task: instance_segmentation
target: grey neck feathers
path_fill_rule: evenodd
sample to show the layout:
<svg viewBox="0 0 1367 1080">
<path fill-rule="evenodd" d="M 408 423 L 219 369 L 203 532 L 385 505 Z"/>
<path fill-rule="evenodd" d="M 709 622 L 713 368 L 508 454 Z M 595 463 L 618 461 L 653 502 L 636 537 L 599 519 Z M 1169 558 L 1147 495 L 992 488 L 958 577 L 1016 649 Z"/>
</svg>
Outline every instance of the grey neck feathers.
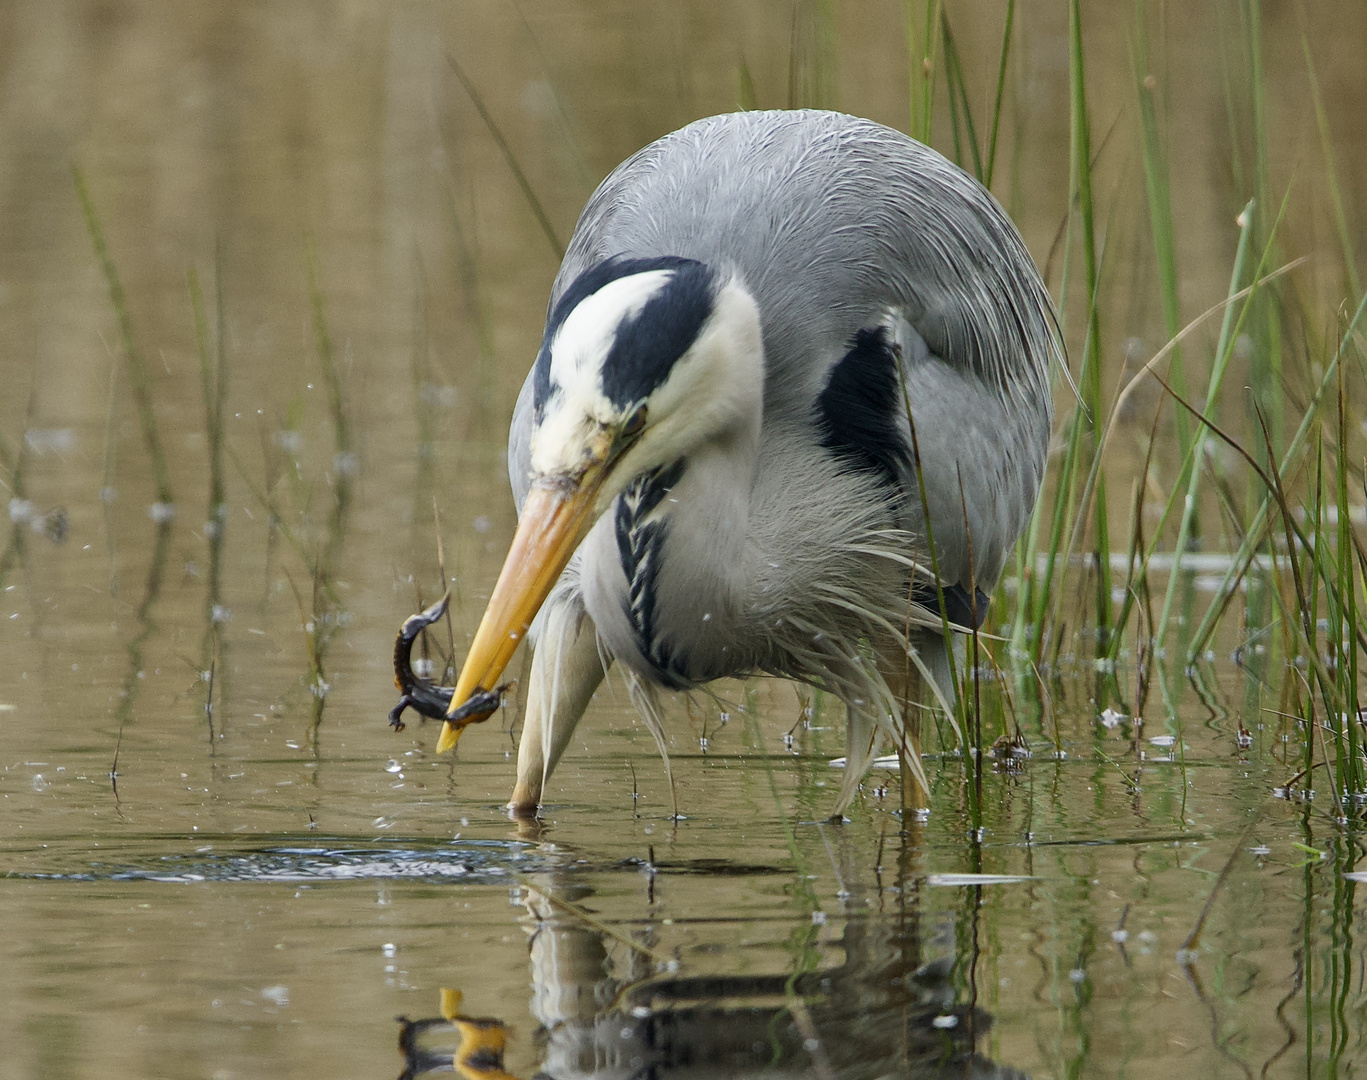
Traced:
<svg viewBox="0 0 1367 1080">
<path fill-rule="evenodd" d="M 862 639 L 877 643 L 903 628 L 906 615 L 906 584 L 913 539 L 894 527 L 896 508 L 885 488 L 872 479 L 865 486 L 845 475 L 840 483 L 821 483 L 838 466 L 809 442 L 770 430 L 763 457 L 769 465 L 757 474 L 755 447 L 715 440 L 691 454 L 681 466 L 664 467 L 633 485 L 595 528 L 587 546 L 584 579 L 585 602 L 606 645 L 619 660 L 664 686 L 680 690 L 716 678 L 761 671 L 813 681 L 833 666 L 853 672 L 863 661 L 839 651 Z M 839 492 L 843 506 L 830 506 L 831 492 Z"/>
</svg>

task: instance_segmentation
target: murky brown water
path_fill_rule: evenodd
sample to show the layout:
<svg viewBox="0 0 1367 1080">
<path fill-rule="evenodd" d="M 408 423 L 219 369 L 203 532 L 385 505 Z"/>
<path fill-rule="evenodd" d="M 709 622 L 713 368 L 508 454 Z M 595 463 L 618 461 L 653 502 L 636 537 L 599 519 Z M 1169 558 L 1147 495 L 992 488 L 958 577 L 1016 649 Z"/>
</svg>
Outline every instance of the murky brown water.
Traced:
<svg viewBox="0 0 1367 1080">
<path fill-rule="evenodd" d="M 395 1041 L 409 1031 L 411 1068 L 436 1067 L 461 1039 L 445 1014 L 500 1019 L 511 1074 L 585 1075 L 1294 1076 L 1350 1075 L 1362 1041 L 1362 927 L 1349 879 L 1361 841 L 1271 792 L 1296 769 L 1278 762 L 1277 689 L 1263 696 L 1221 659 L 1196 690 L 1177 679 L 1153 691 L 1144 728 L 1097 723 L 1090 664 L 1066 662 L 1043 709 L 1016 687 L 1034 757 L 1012 774 L 987 771 L 981 835 L 973 836 L 958 761 L 931 762 L 940 785 L 928 820 L 900 833 L 894 773 L 875 773 L 849 825 L 826 825 L 844 740 L 829 707 L 805 721 L 791 689 L 734 686 L 732 709 L 674 707 L 671 730 L 682 821 L 674 822 L 655 749 L 616 686 L 603 690 L 551 787 L 545 832 L 520 831 L 504 817 L 515 742 L 495 721 L 465 736 L 456 761 L 432 757 L 435 724 L 389 731 L 391 637 L 402 618 L 439 592 L 435 495 L 459 635 L 471 633 L 512 531 L 502 433 L 535 344 L 556 257 L 447 58 L 458 58 L 564 240 L 595 181 L 631 150 L 692 118 L 735 107 L 743 60 L 761 106 L 787 105 L 791 89 L 905 127 L 908 69 L 902 4 L 833 4 L 832 68 L 819 64 L 823 8 L 780 4 L 612 5 L 287 3 L 174 5 L 16 0 L 0 13 L 0 441 L 24 454 L 0 616 L 0 1077 L 394 1076 L 406 1066 Z M 1214 43 L 1238 29 L 1234 11 L 1170 15 L 1174 170 L 1187 316 L 1223 296 L 1242 193 L 1219 149 L 1227 121 Z M 1086 13 L 1094 127 L 1122 132 L 1098 165 L 1115 269 L 1111 336 L 1162 340 L 1134 137 L 1128 11 L 1097 4 Z M 1066 206 L 1068 145 L 1066 11 L 1022 10 L 999 191 L 1043 264 Z M 1294 9 L 1269 3 L 1263 12 L 1274 174 L 1322 182 Z M 70 177 L 82 168 L 122 279 L 150 382 L 177 513 L 167 528 L 148 517 L 157 496 L 116 324 Z M 1307 15 L 1346 190 L 1362 190 L 1365 23 L 1318 9 Z M 187 270 L 197 271 L 214 325 L 216 266 L 221 273 L 227 371 L 224 429 L 228 511 L 219 547 L 207 542 L 209 447 Z M 1001 5 L 952 5 L 961 50 L 984 88 L 994 74 Z M 338 440 L 305 271 L 313 251 L 348 433 Z M 1298 204 L 1298 248 L 1324 242 L 1330 226 Z M 59 507 L 70 524 L 60 545 L 26 523 Z M 1231 857 L 1192 953 L 1178 959 Z M 312 595 L 318 561 L 329 567 L 332 595 Z"/>
</svg>

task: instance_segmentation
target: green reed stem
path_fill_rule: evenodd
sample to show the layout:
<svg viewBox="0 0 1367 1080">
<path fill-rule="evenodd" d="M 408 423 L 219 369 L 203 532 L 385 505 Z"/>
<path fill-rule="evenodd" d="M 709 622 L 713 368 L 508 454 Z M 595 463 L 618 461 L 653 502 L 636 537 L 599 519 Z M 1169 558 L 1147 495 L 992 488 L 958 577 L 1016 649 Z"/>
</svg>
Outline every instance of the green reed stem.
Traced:
<svg viewBox="0 0 1367 1080">
<path fill-rule="evenodd" d="M 461 83 L 477 112 L 508 166 L 539 226 L 558 260 L 564 260 L 565 246 L 560 240 L 543 205 L 538 198 L 505 137 L 486 107 L 473 82 L 452 55 L 447 53 L 447 61 L 453 72 Z"/>
<path fill-rule="evenodd" d="M 226 395 L 226 366 L 224 356 L 224 319 L 222 311 L 221 278 L 216 281 L 218 319 L 216 348 L 210 345 L 210 334 L 199 280 L 195 269 L 190 269 L 187 278 L 195 326 L 209 454 L 210 485 L 207 517 L 215 532 L 222 529 L 226 513 L 226 503 L 222 453 L 224 426 L 223 402 Z"/>
<path fill-rule="evenodd" d="M 1306 645 L 1304 656 L 1316 677 L 1327 708 L 1332 711 L 1343 708 L 1316 645 L 1316 603 L 1317 589 L 1308 589 L 1300 562 L 1300 552 L 1313 550 L 1306 534 L 1296 525 L 1280 472 L 1268 470 L 1258 463 L 1258 459 L 1208 419 L 1156 374 L 1156 378 L 1177 402 L 1242 456 L 1269 492 L 1279 510 L 1288 556 L 1287 561 L 1291 574 L 1300 620 L 1288 619 L 1290 626 L 1298 626 Z M 1271 436 L 1265 415 L 1255 406 L 1266 453 L 1272 453 Z M 1326 590 L 1333 594 L 1336 585 L 1331 581 L 1325 581 Z M 1272 561 L 1273 574 L 1278 573 L 1275 557 Z M 1280 605 L 1280 593 L 1273 593 Z"/>
<path fill-rule="evenodd" d="M 1122 400 L 1139 378 L 1151 377 L 1166 387 L 1170 386 L 1153 370 L 1158 361 L 1164 358 L 1180 340 L 1194 331 L 1206 317 L 1218 310 L 1228 310 L 1236 300 L 1248 298 L 1271 280 L 1287 272 L 1299 264 L 1299 260 L 1263 276 L 1255 276 L 1249 285 L 1230 295 L 1223 301 L 1190 323 L 1146 365 L 1144 370 L 1117 394 L 1106 429 L 1102 436 L 1103 452 L 1114 426 L 1117 412 Z M 1174 488 L 1163 506 L 1153 533 L 1154 539 L 1143 551 L 1141 568 L 1137 576 L 1140 580 L 1147 580 L 1149 563 L 1159 547 L 1164 529 L 1171 515 L 1180 489 Z M 1216 489 L 1231 521 L 1237 523 L 1238 515 L 1232 495 L 1217 476 Z M 1135 597 L 1127 591 L 1115 624 L 1119 629 L 1127 625 Z M 1252 307 L 1246 302 L 1228 336 L 1231 342 L 1238 339 L 1241 328 Z M 1109 655 L 1114 660 L 1118 654 L 1121 638 L 1116 636 L 1111 639 Z M 1190 415 L 1200 420 L 1203 415 L 1192 407 Z M 1150 438 L 1150 448 L 1156 436 L 1157 413 L 1153 433 Z M 1140 476 L 1145 478 L 1148 474 L 1147 463 Z M 1132 549 L 1131 562 L 1136 557 Z"/>
<path fill-rule="evenodd" d="M 1181 561 L 1189 545 L 1196 521 L 1196 509 L 1202 470 L 1202 464 L 1209 428 L 1202 424 L 1198 429 L 1188 458 L 1185 445 L 1183 471 L 1187 478 L 1185 500 L 1174 555 L 1174 560 L 1154 637 L 1156 644 L 1164 640 L 1181 571 Z M 1224 311 L 1205 403 L 1204 416 L 1212 420 L 1233 347 L 1234 305 L 1229 304 Z M 1228 291 L 1231 297 L 1238 291 L 1252 231 L 1253 202 L 1249 201 L 1240 217 L 1240 233 Z M 1254 275 L 1255 280 L 1262 268 L 1260 264 Z M 1184 392 L 1174 384 L 1179 393 Z"/>
<path fill-rule="evenodd" d="M 963 137 L 967 141 L 972 163 L 973 174 L 982 182 L 985 173 L 978 143 L 962 66 L 947 12 L 941 9 L 941 31 L 944 47 L 946 82 L 950 108 L 952 137 L 956 164 L 964 165 L 961 146 L 960 109 L 962 109 L 964 130 Z"/>
<path fill-rule="evenodd" d="M 737 108 L 741 111 L 753 111 L 759 108 L 758 97 L 752 73 L 746 60 L 743 56 L 738 60 L 737 71 Z"/>
<path fill-rule="evenodd" d="M 152 467 L 158 502 L 169 505 L 174 503 L 167 462 L 161 443 L 153 399 L 150 371 L 136 343 L 125 293 L 114 262 L 106 244 L 99 217 L 82 171 L 73 166 L 73 179 L 95 253 L 108 287 L 111 303 L 119 325 L 121 338 L 131 377 L 131 383 L 140 418 L 143 437 Z"/>
<path fill-rule="evenodd" d="M 1254 197 L 1259 240 L 1268 237 L 1268 211 L 1271 205 L 1271 189 L 1265 99 L 1265 84 L 1262 55 L 1261 0 L 1243 0 L 1243 27 L 1252 122 Z M 1250 375 L 1255 398 L 1268 417 L 1274 447 L 1283 430 L 1281 332 L 1279 309 L 1271 297 L 1266 297 L 1261 307 L 1261 318 L 1254 322 L 1256 339 Z M 1269 466 L 1276 460 L 1275 456 L 1267 459 Z"/>
<path fill-rule="evenodd" d="M 1358 793 L 1365 789 L 1363 760 L 1359 748 L 1359 655 L 1358 638 L 1361 633 L 1355 584 L 1356 568 L 1354 538 L 1348 494 L 1348 468 L 1343 456 L 1348 437 L 1348 419 L 1346 414 L 1343 369 L 1340 365 L 1338 383 L 1338 436 L 1336 460 L 1337 500 L 1337 581 L 1340 587 L 1340 627 L 1336 642 L 1338 661 L 1335 668 L 1340 680 L 1340 699 L 1349 703 L 1345 725 L 1347 729 L 1351 792 Z"/>
<path fill-rule="evenodd" d="M 1074 482 L 1082 435 L 1084 407 L 1069 373 L 1066 380 L 1073 391 L 1074 405 L 1066 423 L 1069 436 L 1062 474 L 1056 482 L 1053 510 L 1044 573 L 1036 576 L 1034 572 L 1037 548 L 1033 546 L 1027 550 L 1031 568 L 1030 586 L 1018 609 L 1016 642 L 1023 642 L 1025 627 L 1018 615 L 1029 604 L 1029 617 L 1034 636 L 1030 653 L 1037 665 L 1043 658 L 1045 646 L 1054 629 L 1053 622 L 1047 622 L 1063 533 L 1072 499 Z M 1072 249 L 1075 193 L 1070 200 L 1062 228 L 1063 267 L 1060 276 L 1058 314 L 1061 334 L 1066 337 Z M 1037 503 L 1035 514 L 1043 512 Z"/>
<path fill-rule="evenodd" d="M 1338 172 L 1333 146 L 1332 134 L 1322 98 L 1308 39 L 1304 26 L 1304 9 L 1298 6 L 1302 24 L 1301 40 L 1325 168 L 1325 176 L 1343 261 L 1348 295 L 1359 295 L 1361 291 L 1352 234 L 1348 221 L 1338 177 Z"/>
<path fill-rule="evenodd" d="M 923 0 L 924 24 L 918 39 L 914 14 L 915 0 L 907 0 L 908 49 L 913 68 L 910 84 L 910 119 L 911 135 L 927 145 L 931 143 L 935 81 L 936 44 L 938 37 L 936 30 L 939 20 L 940 0 Z"/>
<path fill-rule="evenodd" d="M 898 371 L 900 388 L 912 443 L 913 458 L 932 574 L 936 592 L 936 600 L 941 620 L 941 632 L 946 649 L 952 682 L 957 690 L 959 682 L 951 632 L 944 597 L 944 582 L 939 569 L 938 554 L 934 539 L 928 500 L 917 433 L 904 371 L 899 364 Z M 919 715 L 912 723 L 907 708 L 910 702 L 904 702 L 904 726 L 915 739 L 916 748 L 920 749 L 921 727 Z M 951 714 L 950 721 L 960 746 L 965 746 L 964 727 Z M 910 615 L 911 591 L 915 583 L 914 574 L 908 584 L 908 615 Z M 899 745 L 899 753 L 905 758 L 905 749 Z M 963 695 L 958 695 L 962 712 Z M 928 802 L 930 794 L 927 786 L 925 793 Z M 908 622 L 908 647 L 910 635 Z M 910 670 L 906 674 L 910 682 Z"/>
<path fill-rule="evenodd" d="M 1089 447 L 1096 452 L 1095 423 L 1101 414 L 1100 333 L 1098 308 L 1099 284 L 1097 245 L 1092 195 L 1090 138 L 1086 96 L 1080 0 L 1071 0 L 1069 11 L 1070 75 L 1070 156 L 1083 227 L 1083 251 L 1088 304 L 1088 323 L 1086 339 L 1086 360 L 1081 390 L 1087 413 L 1086 424 Z M 1107 502 L 1104 471 L 1098 477 L 1093 501 L 1095 530 L 1096 616 L 1098 643 L 1104 646 L 1112 624 L 1111 610 Z"/>
<path fill-rule="evenodd" d="M 217 675 L 224 647 L 220 615 L 222 596 L 223 555 L 227 514 L 226 493 L 223 465 L 224 426 L 224 403 L 226 399 L 226 329 L 222 287 L 221 248 L 216 257 L 215 280 L 217 328 L 215 345 L 211 346 L 209 328 L 197 272 L 191 267 L 187 280 L 194 320 L 204 407 L 210 481 L 205 534 L 208 551 L 208 581 L 204 604 L 206 628 L 202 646 L 201 670 L 210 672 L 206 693 L 205 710 L 211 746 L 215 738 L 213 705 L 214 683 L 219 680 L 219 702 L 224 700 L 222 681 L 227 679 L 228 665 L 222 665 L 222 676 Z"/>
<path fill-rule="evenodd" d="M 788 107 L 830 109 L 837 106 L 837 74 L 834 23 L 830 0 L 807 0 L 794 6 L 789 58 Z"/>
<path fill-rule="evenodd" d="M 1204 648 L 1233 592 L 1236 582 L 1243 578 L 1262 539 L 1263 529 L 1273 501 L 1271 493 L 1266 493 L 1247 528 L 1244 540 L 1216 589 L 1215 598 L 1208 608 L 1188 648 L 1186 663 L 1191 664 Z M 1341 338 L 1339 346 L 1326 368 L 1296 431 L 1281 458 L 1279 472 L 1285 476 L 1299 455 L 1328 389 L 1334 384 L 1340 363 L 1367 308 L 1367 294 L 1365 292 Z"/>
<path fill-rule="evenodd" d="M 998 71 L 993 103 L 992 123 L 988 145 L 986 166 L 981 178 L 984 185 L 990 189 L 993 179 L 1006 76 L 1016 5 L 1015 0 L 1008 0 L 998 64 Z"/>
<path fill-rule="evenodd" d="M 357 467 L 343 385 L 327 323 L 324 299 L 320 286 L 316 254 L 310 241 L 305 247 L 307 279 L 312 308 L 315 349 L 327 391 L 334 436 L 333 478 L 334 504 L 327 535 L 315 573 L 320 575 L 329 588 L 344 537 L 350 508 L 353 482 Z"/>
<path fill-rule="evenodd" d="M 1141 131 L 1141 147 L 1152 237 L 1163 305 L 1165 327 L 1169 340 L 1177 335 L 1182 324 L 1178 287 L 1178 277 L 1171 200 L 1169 163 L 1165 147 L 1159 132 L 1158 112 L 1155 94 L 1157 80 L 1150 70 L 1144 0 L 1135 0 L 1134 64 Z M 1179 393 L 1187 393 L 1182 352 L 1176 347 L 1168 367 L 1168 378 Z M 1192 434 L 1190 421 L 1182 410 L 1176 410 L 1174 419 L 1180 449 L 1185 456 L 1191 445 Z M 1185 470 L 1178 480 L 1177 487 L 1186 486 Z M 1193 531 L 1199 531 L 1199 518 L 1192 521 Z"/>
</svg>

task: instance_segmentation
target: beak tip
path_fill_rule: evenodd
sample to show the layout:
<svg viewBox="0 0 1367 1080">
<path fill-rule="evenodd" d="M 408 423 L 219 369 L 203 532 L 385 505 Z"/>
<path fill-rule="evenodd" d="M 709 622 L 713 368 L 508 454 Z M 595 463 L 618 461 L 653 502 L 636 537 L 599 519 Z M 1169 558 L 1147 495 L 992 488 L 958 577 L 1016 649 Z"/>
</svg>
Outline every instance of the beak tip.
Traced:
<svg viewBox="0 0 1367 1080">
<path fill-rule="evenodd" d="M 463 729 L 454 725 L 448 721 L 443 723 L 443 728 L 435 749 L 436 754 L 443 753 L 455 747 Z"/>
</svg>

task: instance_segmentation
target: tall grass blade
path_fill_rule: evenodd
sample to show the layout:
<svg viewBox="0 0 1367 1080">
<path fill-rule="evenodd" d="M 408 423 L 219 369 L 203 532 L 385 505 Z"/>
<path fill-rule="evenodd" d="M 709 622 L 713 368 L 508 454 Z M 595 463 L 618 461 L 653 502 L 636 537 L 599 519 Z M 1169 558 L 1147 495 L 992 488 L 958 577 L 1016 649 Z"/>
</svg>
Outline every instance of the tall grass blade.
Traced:
<svg viewBox="0 0 1367 1080">
<path fill-rule="evenodd" d="M 187 275 L 199 360 L 209 467 L 209 494 L 204 532 L 208 550 L 208 576 L 205 603 L 205 631 L 201 653 L 201 672 L 208 672 L 205 707 L 211 746 L 216 739 L 213 700 L 216 682 L 221 706 L 225 696 L 225 684 L 230 667 L 222 662 L 225 646 L 221 626 L 227 614 L 222 602 L 223 557 L 227 516 L 226 492 L 223 466 L 224 412 L 227 389 L 226 330 L 222 278 L 222 253 L 219 247 L 215 261 L 216 334 L 211 336 L 197 272 L 192 268 Z M 224 734 L 220 725 L 217 736 Z"/>
<path fill-rule="evenodd" d="M 462 85 L 508 166 L 539 226 L 557 259 L 563 260 L 566 248 L 559 238 L 542 204 L 538 198 L 505 137 L 486 107 L 473 82 L 452 55 L 448 53 L 447 58 L 450 67 Z"/>
<path fill-rule="evenodd" d="M 587 190 L 594 188 L 594 177 L 584 158 L 580 140 L 575 136 L 575 129 L 557 86 L 553 66 L 523 9 L 522 4 L 514 0 L 513 5 L 542 70 L 552 103 L 558 116 L 574 161 L 580 184 Z"/>
<path fill-rule="evenodd" d="M 993 179 L 1009 53 L 1011 44 L 1016 4 L 1014 0 L 1008 0 L 1001 45 L 998 61 L 998 70 L 993 103 L 992 121 L 987 149 L 987 158 L 985 168 L 981 178 L 984 185 L 990 189 Z"/>
<path fill-rule="evenodd" d="M 495 373 L 494 368 L 495 346 L 492 317 L 485 301 L 475 236 L 468 235 L 462 222 L 453 187 L 447 184 L 445 206 L 448 213 L 466 316 L 476 332 L 479 386 L 473 420 L 477 434 L 488 435 L 489 417 L 493 410 Z"/>
<path fill-rule="evenodd" d="M 1337 434 L 1335 461 L 1335 499 L 1336 523 L 1333 564 L 1324 566 L 1321 573 L 1338 588 L 1329 592 L 1329 601 L 1333 615 L 1331 622 L 1334 634 L 1331 653 L 1338 700 L 1345 703 L 1336 743 L 1339 756 L 1340 789 L 1346 794 L 1361 792 L 1363 788 L 1363 766 L 1358 747 L 1359 705 L 1357 676 L 1359 627 L 1357 618 L 1351 511 L 1348 499 L 1348 469 L 1342 455 L 1348 436 L 1343 370 L 1340 365 L 1338 381 Z"/>
<path fill-rule="evenodd" d="M 140 419 L 143 437 L 152 467 L 158 502 L 166 507 L 172 507 L 174 502 L 166 457 L 161 444 L 153 400 L 150 371 L 136 343 L 125 294 L 116 266 L 108 249 L 99 218 L 82 171 L 73 166 L 73 179 L 94 250 L 109 290 L 111 303 L 116 316 Z"/>
<path fill-rule="evenodd" d="M 1096 422 L 1101 413 L 1101 371 L 1098 256 L 1092 194 L 1090 138 L 1086 96 L 1080 0 L 1071 0 L 1069 9 L 1070 103 L 1071 132 L 1070 151 L 1074 183 L 1082 220 L 1084 265 L 1088 303 L 1088 318 L 1081 392 L 1087 412 L 1084 421 L 1089 451 L 1096 453 Z M 1110 632 L 1111 614 L 1108 523 L 1104 469 L 1097 478 L 1093 501 L 1095 537 L 1094 549 L 1096 584 L 1095 602 L 1098 645 L 1104 648 Z"/>
<path fill-rule="evenodd" d="M 737 108 L 742 111 L 754 111 L 759 108 L 758 97 L 752 73 L 746 60 L 743 56 L 738 60 L 737 71 Z"/>
<path fill-rule="evenodd" d="M 1181 562 L 1195 532 L 1196 510 L 1205 447 L 1209 428 L 1203 425 L 1197 432 L 1188 461 L 1184 450 L 1185 498 L 1174 554 L 1174 560 L 1157 626 L 1154 631 L 1155 642 L 1161 646 L 1165 636 L 1181 572 Z M 1207 419 L 1212 419 L 1229 359 L 1233 351 L 1234 304 L 1225 307 L 1207 392 L 1204 414 Z M 1253 225 L 1251 200 L 1239 217 L 1240 233 L 1228 291 L 1231 296 L 1238 291 Z M 1171 367 L 1169 379 L 1178 393 L 1185 393 L 1171 378 Z"/>
<path fill-rule="evenodd" d="M 1328 117 L 1323 101 L 1307 34 L 1304 25 L 1304 9 L 1298 7 L 1302 25 L 1301 40 L 1324 163 L 1326 180 L 1343 262 L 1348 294 L 1355 296 L 1361 292 L 1355 251 L 1338 177 L 1338 171 Z"/>
<path fill-rule="evenodd" d="M 1166 149 L 1160 136 L 1156 95 L 1158 82 L 1150 67 L 1144 0 L 1135 0 L 1134 64 L 1141 131 L 1141 145 L 1152 238 L 1163 304 L 1165 331 L 1169 339 L 1175 337 L 1182 324 L 1178 288 L 1178 277 L 1171 200 L 1169 164 Z M 1187 393 L 1182 351 L 1175 348 L 1168 369 L 1168 378 L 1180 393 Z M 1191 446 L 1191 423 L 1183 410 L 1175 410 L 1175 423 L 1179 448 L 1186 456 Z M 1185 470 L 1178 480 L 1179 488 L 1187 485 Z M 1199 535 L 1199 518 L 1192 523 L 1194 533 Z"/>
<path fill-rule="evenodd" d="M 341 378 L 327 322 L 324 299 L 320 285 L 316 253 L 310 240 L 305 247 L 307 281 L 312 309 L 315 350 L 327 392 L 334 437 L 333 477 L 334 503 L 322 552 L 315 566 L 315 593 L 319 579 L 330 595 L 332 578 L 344 539 L 351 501 L 353 481 L 358 469 L 351 433 L 351 425 Z"/>
<path fill-rule="evenodd" d="M 940 0 L 924 0 L 918 5 L 917 0 L 907 0 L 906 15 L 908 38 L 908 49 L 912 70 L 910 82 L 910 134 L 927 145 L 931 143 L 935 85 L 936 47 L 940 37 L 936 30 L 939 24 Z M 917 7 L 923 11 L 918 33 Z"/>
<path fill-rule="evenodd" d="M 793 8 L 789 63 L 788 107 L 832 109 L 837 105 L 837 71 L 835 45 L 834 18 L 829 0 L 797 0 Z"/>
<path fill-rule="evenodd" d="M 1254 198 L 1258 243 L 1264 242 L 1269 234 L 1269 211 L 1272 204 L 1266 114 L 1261 9 L 1263 0 L 1243 0 L 1242 10 L 1250 111 L 1252 121 Z M 1251 369 L 1252 387 L 1257 404 L 1267 415 L 1274 449 L 1281 433 L 1283 409 L 1281 318 L 1274 297 L 1269 294 L 1260 305 L 1258 318 L 1253 323 L 1255 342 Z M 1276 460 L 1275 454 L 1265 462 L 1270 465 Z"/>
<path fill-rule="evenodd" d="M 1209 318 L 1230 308 L 1236 302 L 1252 296 L 1258 289 L 1303 264 L 1307 260 L 1303 257 L 1255 279 L 1251 283 L 1207 310 L 1190 322 L 1146 363 L 1117 394 L 1100 441 L 1101 453 L 1105 451 L 1115 430 L 1123 405 L 1147 377 L 1168 385 L 1155 373 L 1158 365 Z M 1138 577 L 1146 578 L 1150 561 L 1158 549 L 1162 533 L 1170 517 L 1181 489 L 1174 487 L 1160 514 L 1154 532 L 1154 539 L 1144 551 Z M 1132 609 L 1133 597 L 1127 591 L 1115 623 L 1118 629 L 1126 625 Z M 1229 337 L 1234 341 L 1250 310 L 1246 303 Z M 1118 634 L 1112 636 L 1109 655 L 1115 660 L 1123 639 Z M 1233 509 L 1233 498 L 1225 498 L 1231 521 L 1237 522 L 1239 516 Z M 1227 494 L 1224 485 L 1217 483 L 1217 490 L 1222 498 Z M 1139 475 L 1147 476 L 1147 468 Z"/>
<path fill-rule="evenodd" d="M 1232 594 L 1236 582 L 1242 579 L 1260 543 L 1272 499 L 1270 494 L 1264 497 L 1249 523 L 1244 540 L 1215 590 L 1215 596 L 1188 647 L 1186 662 L 1191 664 L 1204 648 Z M 1279 472 L 1285 476 L 1299 455 L 1326 394 L 1335 383 L 1339 366 L 1367 309 L 1367 294 L 1364 294 L 1341 337 L 1339 345 L 1326 368 L 1296 431 L 1281 458 Z"/>
<path fill-rule="evenodd" d="M 952 135 L 956 163 L 964 167 L 961 145 L 960 110 L 963 118 L 963 139 L 967 141 L 973 174 L 982 182 L 984 178 L 984 167 L 979 147 L 962 66 L 947 12 L 941 11 L 941 30 L 944 46 L 946 83 L 949 97 Z"/>
</svg>

